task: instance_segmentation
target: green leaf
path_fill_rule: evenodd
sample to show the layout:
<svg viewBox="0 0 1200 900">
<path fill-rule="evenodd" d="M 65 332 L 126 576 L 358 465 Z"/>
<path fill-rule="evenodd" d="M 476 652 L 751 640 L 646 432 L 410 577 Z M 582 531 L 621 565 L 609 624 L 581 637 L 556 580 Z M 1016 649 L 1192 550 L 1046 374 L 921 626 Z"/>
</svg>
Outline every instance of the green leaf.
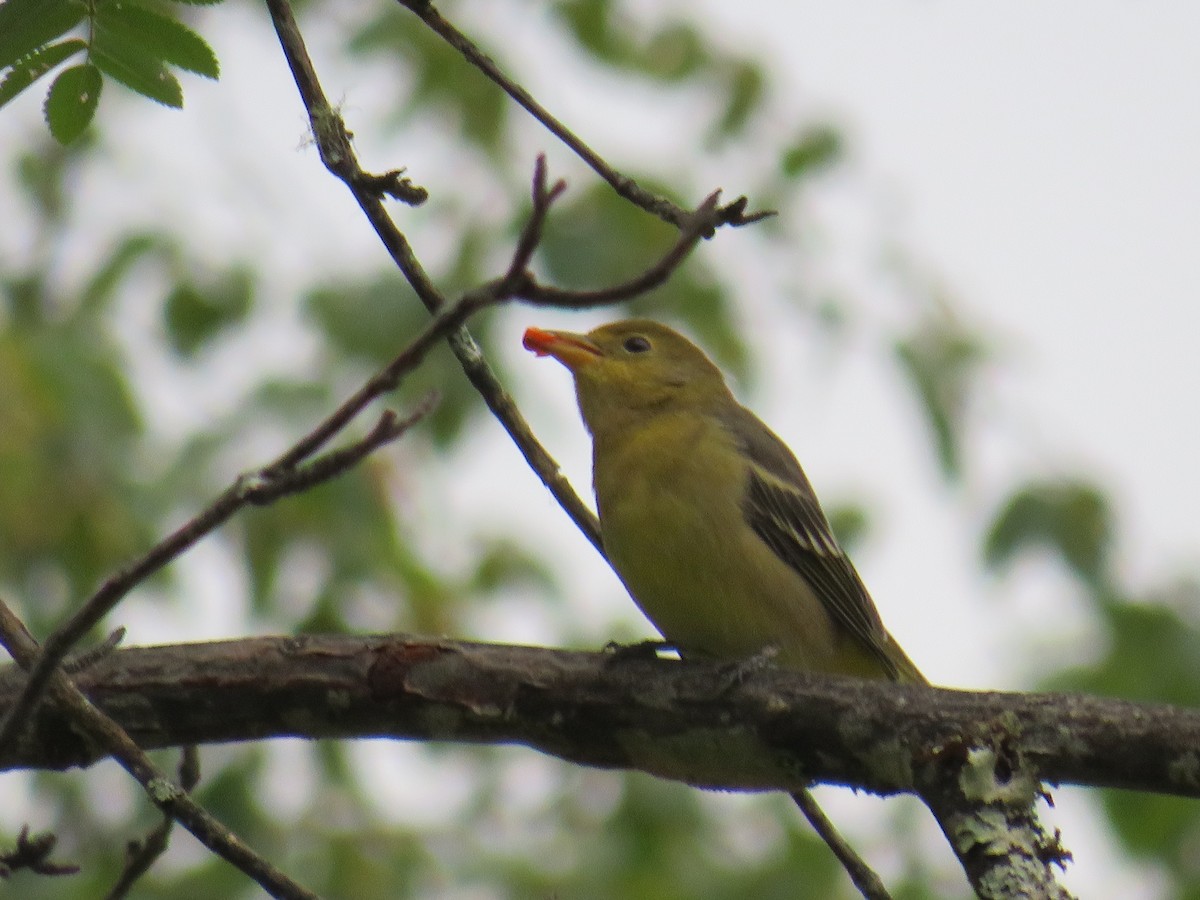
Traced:
<svg viewBox="0 0 1200 900">
<path fill-rule="evenodd" d="M 191 283 L 180 284 L 169 295 L 164 307 L 164 317 L 168 336 L 174 349 L 183 356 L 191 356 L 220 333 L 244 319 L 252 304 L 253 283 L 249 273 L 243 271 L 234 273 L 217 283 L 201 288 Z"/>
<path fill-rule="evenodd" d="M 88 49 L 86 44 L 83 40 L 74 39 L 55 44 L 41 47 L 18 62 L 6 73 L 0 84 L 0 107 L 2 107 L 59 64 L 76 53 Z"/>
<path fill-rule="evenodd" d="M 985 540 L 984 553 L 986 563 L 993 568 L 1000 568 L 1008 564 L 1022 551 L 1032 547 L 1052 549 L 1086 584 L 1102 588 L 1106 583 L 1114 530 L 1112 512 L 1106 497 L 1093 485 L 1073 481 L 1030 484 L 1014 494 L 996 516 Z"/>
<path fill-rule="evenodd" d="M 917 391 L 932 429 L 939 461 L 945 476 L 952 479 L 961 475 L 961 427 L 974 376 L 987 355 L 987 348 L 979 336 L 968 331 L 947 315 L 939 315 L 920 324 L 918 332 L 897 343 L 896 351 L 901 363 Z"/>
<path fill-rule="evenodd" d="M 844 549 L 851 551 L 861 544 L 870 529 L 870 516 L 866 507 L 860 504 L 842 503 L 829 508 L 828 517 L 831 527 L 839 543 Z"/>
<path fill-rule="evenodd" d="M 837 131 L 827 126 L 818 126 L 804 131 L 785 151 L 781 161 L 781 169 L 786 176 L 793 178 L 806 175 L 817 169 L 826 167 L 836 162 L 840 157 L 843 150 L 841 137 Z"/>
<path fill-rule="evenodd" d="M 564 22 L 580 46 L 599 60 L 617 66 L 623 66 L 632 54 L 629 40 L 614 25 L 613 4 L 607 0 L 567 0 L 555 4 L 554 11 Z"/>
<path fill-rule="evenodd" d="M 596 288 L 620 282 L 633 276 L 661 256 L 677 237 L 675 229 L 620 198 L 605 185 L 594 185 L 581 192 L 573 192 L 555 208 L 555 227 L 547 230 L 540 248 L 541 258 L 555 282 L 569 288 Z M 666 193 L 662 185 L 645 179 L 643 186 L 658 193 Z"/>
<path fill-rule="evenodd" d="M 727 83 L 727 97 L 725 105 L 713 129 L 713 138 L 733 136 L 740 133 L 746 126 L 752 114 L 759 108 L 765 92 L 766 79 L 762 69 L 756 64 L 741 62 L 734 62 L 726 77 Z"/>
<path fill-rule="evenodd" d="M 169 63 L 214 80 L 219 77 L 219 64 L 213 50 L 199 35 L 177 20 L 152 11 L 132 3 L 103 3 L 97 8 L 96 26 L 114 41 L 138 47 L 146 54 L 164 63 Z"/>
<path fill-rule="evenodd" d="M 474 592 L 488 593 L 507 588 L 540 588 L 549 590 L 554 587 L 554 579 L 543 559 L 505 536 L 482 543 L 482 552 L 478 555 L 474 572 L 468 583 L 469 589 Z"/>
<path fill-rule="evenodd" d="M 146 47 L 110 29 L 97 27 L 93 40 L 91 57 L 96 66 L 103 72 L 140 94 L 172 108 L 181 108 L 183 101 L 182 90 L 176 78 L 167 71 L 160 56 L 148 51 Z"/>
<path fill-rule="evenodd" d="M 44 114 L 52 135 L 62 144 L 68 144 L 78 138 L 91 122 L 96 110 L 103 82 L 100 72 L 93 64 L 83 64 L 65 70 L 58 75 L 51 86 L 44 108 Z"/>
<path fill-rule="evenodd" d="M 5 0 L 0 6 L 0 69 L 7 68 L 43 48 L 46 44 L 62 35 L 81 21 L 85 12 L 83 4 L 64 0 Z"/>
<path fill-rule="evenodd" d="M 123 356 L 102 326 L 55 317 L 28 318 L 0 333 L 0 422 L 6 423 L 0 435 L 0 521 L 0 580 L 7 584 L 30 584 L 25 579 L 39 570 L 61 584 L 46 595 L 69 597 L 93 588 L 99 578 L 153 540 L 150 533 L 162 510 L 145 490 L 146 474 L 132 456 L 141 434 L 141 420 L 125 374 Z M 31 626 L 37 630 L 62 614 L 51 600 L 39 601 Z"/>
<path fill-rule="evenodd" d="M 1200 703 L 1200 655 L 1195 652 L 1200 636 L 1200 630 L 1193 618 L 1200 592 L 1194 582 L 1183 582 L 1129 600 L 1119 599 L 1097 605 L 1099 624 L 1108 638 L 1100 646 L 1106 651 L 1091 664 L 1056 674 L 1046 684 L 1046 689 L 1076 691 L 1192 707 Z"/>
<path fill-rule="evenodd" d="M 709 53 L 695 29 L 685 23 L 673 23 L 667 25 L 653 35 L 643 51 L 639 55 L 643 72 L 658 80 L 671 82 L 683 80 L 709 62 Z"/>
<path fill-rule="evenodd" d="M 79 314 L 85 316 L 95 315 L 107 310 L 118 286 L 132 268 L 148 254 L 157 252 L 165 261 L 178 257 L 177 249 L 158 235 L 143 233 L 126 235 L 108 257 L 100 263 L 80 293 Z"/>
<path fill-rule="evenodd" d="M 512 105 L 501 89 L 466 64 L 460 55 L 428 29 L 412 27 L 410 15 L 398 13 L 398 8 L 385 8 L 380 15 L 373 17 L 355 34 L 350 44 L 351 52 L 377 55 L 392 65 L 401 65 L 405 71 L 404 81 L 413 85 L 405 93 L 402 108 L 398 109 L 396 120 L 403 121 L 418 112 L 430 112 L 441 123 L 458 127 L 462 135 L 477 147 L 494 156 L 507 151 L 502 141 Z"/>
</svg>

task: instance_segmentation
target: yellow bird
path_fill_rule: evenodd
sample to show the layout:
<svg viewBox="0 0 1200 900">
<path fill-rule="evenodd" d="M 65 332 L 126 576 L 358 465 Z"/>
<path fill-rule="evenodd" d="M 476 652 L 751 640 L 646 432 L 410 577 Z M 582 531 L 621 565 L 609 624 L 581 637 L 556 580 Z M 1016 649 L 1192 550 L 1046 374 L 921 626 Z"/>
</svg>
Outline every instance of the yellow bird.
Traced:
<svg viewBox="0 0 1200 900">
<path fill-rule="evenodd" d="M 735 660 L 772 652 L 777 663 L 793 669 L 924 683 L 924 677 L 887 631 L 861 579 L 836 540 L 814 492 L 792 452 L 763 422 L 735 400 L 718 368 L 690 341 L 662 324 L 642 319 L 610 323 L 585 335 L 531 328 L 524 333 L 525 348 L 555 358 L 573 373 L 581 414 L 593 440 L 593 477 L 605 553 L 639 607 L 670 643 L 686 655 Z"/>
</svg>

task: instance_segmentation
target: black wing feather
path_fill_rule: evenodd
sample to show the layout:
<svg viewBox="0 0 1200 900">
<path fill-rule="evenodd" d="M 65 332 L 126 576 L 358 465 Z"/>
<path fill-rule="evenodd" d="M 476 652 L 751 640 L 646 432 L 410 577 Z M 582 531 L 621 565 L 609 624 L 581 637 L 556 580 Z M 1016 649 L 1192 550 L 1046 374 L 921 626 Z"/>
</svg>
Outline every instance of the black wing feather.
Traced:
<svg viewBox="0 0 1200 900">
<path fill-rule="evenodd" d="M 739 406 L 729 413 L 727 425 L 748 458 L 773 478 L 768 478 L 751 467 L 742 510 L 748 524 L 765 544 L 810 585 L 834 621 L 877 657 L 894 678 L 897 666 L 884 650 L 889 637 L 862 580 L 838 544 L 808 480 L 788 447 L 753 414 Z"/>
</svg>

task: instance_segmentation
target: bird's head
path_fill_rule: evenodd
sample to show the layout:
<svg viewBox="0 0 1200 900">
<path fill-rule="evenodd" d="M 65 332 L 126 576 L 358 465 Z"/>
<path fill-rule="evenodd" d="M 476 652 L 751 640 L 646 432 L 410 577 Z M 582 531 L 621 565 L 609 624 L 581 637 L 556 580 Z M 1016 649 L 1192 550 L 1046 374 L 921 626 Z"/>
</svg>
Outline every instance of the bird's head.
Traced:
<svg viewBox="0 0 1200 900">
<path fill-rule="evenodd" d="M 592 433 L 611 424 L 620 428 L 637 419 L 698 405 L 710 404 L 715 397 L 729 396 L 721 371 L 688 339 L 664 325 L 650 320 L 626 320 L 604 325 L 586 334 L 528 328 L 524 334 L 523 345 L 538 355 L 554 357 L 572 372 L 582 414 Z"/>
</svg>

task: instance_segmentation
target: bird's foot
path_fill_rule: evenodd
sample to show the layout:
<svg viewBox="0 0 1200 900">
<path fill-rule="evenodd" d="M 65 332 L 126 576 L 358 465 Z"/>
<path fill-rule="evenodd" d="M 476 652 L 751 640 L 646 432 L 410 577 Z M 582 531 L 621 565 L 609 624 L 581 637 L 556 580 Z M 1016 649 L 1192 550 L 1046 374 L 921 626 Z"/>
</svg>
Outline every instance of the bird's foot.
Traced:
<svg viewBox="0 0 1200 900">
<path fill-rule="evenodd" d="M 612 641 L 608 642 L 603 649 L 606 654 L 610 654 L 610 658 L 606 663 L 613 664 L 633 660 L 641 660 L 656 659 L 661 651 L 678 650 L 674 645 L 664 641 L 652 640 L 647 640 L 629 644 L 622 644 Z"/>
</svg>

